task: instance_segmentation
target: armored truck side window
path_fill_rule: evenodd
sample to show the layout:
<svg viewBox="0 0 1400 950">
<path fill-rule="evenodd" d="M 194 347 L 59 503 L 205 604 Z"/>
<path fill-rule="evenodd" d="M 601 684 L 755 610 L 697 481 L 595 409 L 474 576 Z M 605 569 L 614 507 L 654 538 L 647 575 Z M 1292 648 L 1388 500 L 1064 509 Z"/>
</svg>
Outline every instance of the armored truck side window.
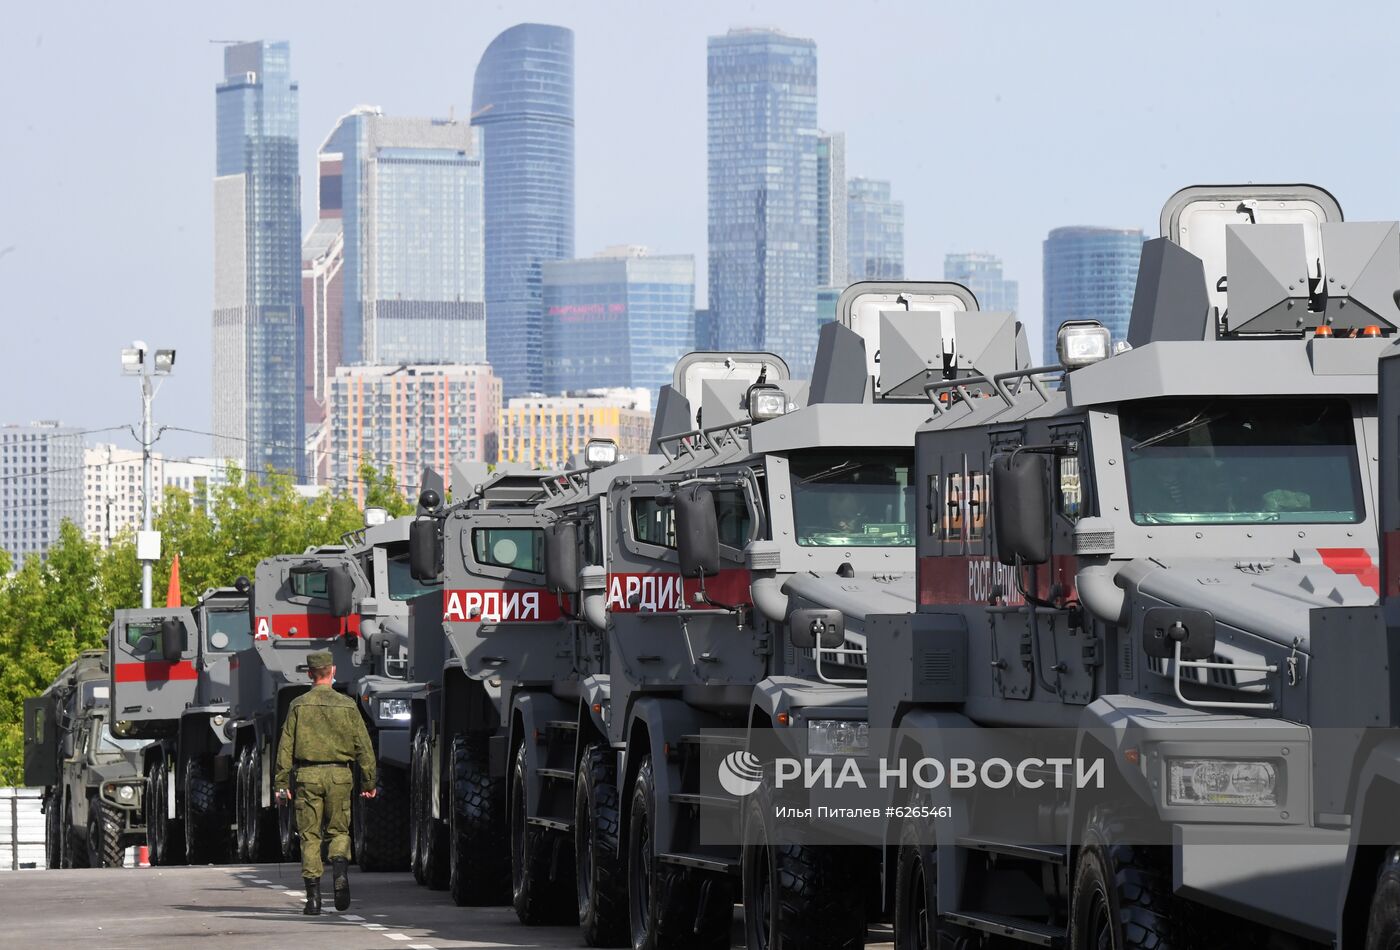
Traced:
<svg viewBox="0 0 1400 950">
<path fill-rule="evenodd" d="M 796 456 L 791 463 L 794 515 L 799 546 L 914 546 L 912 514 L 915 503 L 911 453 L 882 452 L 858 458 L 844 457 L 838 453 L 816 452 Z M 961 506 L 962 487 L 959 483 L 957 492 Z M 949 505 L 954 499 L 950 490 Z"/>
<path fill-rule="evenodd" d="M 1340 399 L 1215 399 L 1157 400 L 1125 406 L 1120 415 L 1129 499 L 1133 521 L 1142 525 L 1195 524 L 1356 523 L 1364 517 L 1354 423 L 1347 403 Z"/>
<path fill-rule="evenodd" d="M 159 655 L 161 651 L 162 634 L 160 624 L 151 622 L 127 623 L 125 633 L 125 641 L 135 652 L 140 653 Z"/>
<path fill-rule="evenodd" d="M 395 601 L 405 601 L 410 600 L 440 585 L 435 583 L 420 582 L 412 577 L 408 553 L 387 558 L 386 564 L 389 598 Z"/>
<path fill-rule="evenodd" d="M 210 648 L 215 651 L 238 652 L 251 648 L 253 644 L 252 634 L 248 613 L 244 610 L 233 611 L 227 610 L 210 610 L 207 614 L 206 625 Z"/>
<path fill-rule="evenodd" d="M 634 536 L 637 541 L 675 550 L 676 546 L 674 508 L 653 497 L 638 497 L 630 500 Z M 736 488 L 714 489 L 711 494 L 714 503 L 720 544 L 741 552 L 748 542 L 751 526 L 751 515 L 743 493 Z"/>
<path fill-rule="evenodd" d="M 477 528 L 472 530 L 472 546 L 475 559 L 479 564 L 536 573 L 543 573 L 543 530 L 535 528 Z"/>
<path fill-rule="evenodd" d="M 314 599 L 323 600 L 327 599 L 327 573 L 323 571 L 294 571 L 289 574 L 289 582 L 295 595 Z"/>
</svg>

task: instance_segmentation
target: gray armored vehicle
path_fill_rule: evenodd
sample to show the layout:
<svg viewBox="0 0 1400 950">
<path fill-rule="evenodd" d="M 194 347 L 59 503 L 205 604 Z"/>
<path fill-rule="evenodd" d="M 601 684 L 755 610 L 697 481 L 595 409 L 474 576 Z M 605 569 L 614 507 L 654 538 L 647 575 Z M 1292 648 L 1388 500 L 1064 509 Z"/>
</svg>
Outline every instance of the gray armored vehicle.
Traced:
<svg viewBox="0 0 1400 950">
<path fill-rule="evenodd" d="M 41 695 L 24 701 L 24 784 L 44 788 L 43 808 L 46 816 L 46 855 L 49 868 L 121 867 L 125 848 L 145 841 L 144 812 L 144 780 L 140 771 L 140 751 L 146 742 L 117 735 L 112 728 L 108 659 L 105 650 L 84 651 Z"/>
<path fill-rule="evenodd" d="M 233 844 L 234 773 L 230 762 L 232 711 L 240 672 L 246 677 L 254 667 L 246 582 L 235 588 L 216 588 L 205 592 L 193 607 L 116 611 L 109 633 L 113 717 L 118 734 L 145 742 L 140 759 L 147 788 L 147 835 L 152 864 L 215 863 L 229 859 Z"/>
<path fill-rule="evenodd" d="M 420 498 L 421 517 L 410 528 L 410 563 L 415 579 L 438 589 L 411 602 L 410 677 L 428 685 L 413 698 L 411 751 L 412 861 L 416 880 L 433 888 L 447 888 L 458 905 L 503 903 L 510 898 L 506 826 L 503 696 L 510 695 L 504 683 L 517 671 L 516 660 L 523 655 L 543 662 L 560 648 L 558 600 L 543 588 L 541 519 L 534 509 L 543 496 L 542 472 L 501 465 L 489 474 L 484 466 L 454 466 L 452 504 L 444 507 L 439 492 L 426 490 Z M 496 635 L 490 649 L 469 649 L 458 632 L 461 625 L 486 626 Z"/>
<path fill-rule="evenodd" d="M 870 752 L 900 762 L 1019 762 L 1015 784 L 919 782 L 891 793 L 896 944 L 909 949 L 990 940 L 1070 947 L 1301 946 L 1332 940 L 1338 892 L 1348 837 L 1348 751 L 1313 734 L 1346 710 L 1360 672 L 1345 638 L 1319 634 L 1310 615 L 1324 607 L 1373 610 L 1376 599 L 1376 359 L 1400 320 L 1393 294 L 1400 285 L 1400 237 L 1394 223 L 1344 224 L 1334 198 L 1311 186 L 1186 188 L 1166 204 L 1160 238 L 1145 244 L 1126 349 L 1114 353 L 1107 330 L 1088 321 L 1059 328 L 1061 367 L 980 366 L 981 375 L 930 388 L 935 413 L 917 436 L 918 611 L 870 619 Z M 1055 762 L 1072 763 L 1077 781 L 1058 785 Z"/>
<path fill-rule="evenodd" d="M 353 798 L 352 833 L 355 860 L 364 871 L 407 870 L 409 863 L 409 698 L 420 686 L 407 682 L 408 601 L 425 589 L 410 576 L 408 560 L 408 516 L 387 520 L 382 509 L 366 509 L 366 526 L 346 536 L 342 545 L 325 545 L 302 553 L 269 559 L 260 564 L 255 592 L 254 628 L 258 658 L 274 676 L 240 683 L 234 751 L 238 784 L 237 815 L 239 856 L 245 861 L 269 858 L 270 828 L 277 821 L 284 855 L 295 848 L 290 809 L 276 807 L 271 794 L 272 765 L 286 703 L 310 685 L 304 673 L 305 655 L 332 642 L 337 659 L 337 680 L 358 703 L 368 725 L 378 761 L 378 793 L 374 799 Z"/>
</svg>

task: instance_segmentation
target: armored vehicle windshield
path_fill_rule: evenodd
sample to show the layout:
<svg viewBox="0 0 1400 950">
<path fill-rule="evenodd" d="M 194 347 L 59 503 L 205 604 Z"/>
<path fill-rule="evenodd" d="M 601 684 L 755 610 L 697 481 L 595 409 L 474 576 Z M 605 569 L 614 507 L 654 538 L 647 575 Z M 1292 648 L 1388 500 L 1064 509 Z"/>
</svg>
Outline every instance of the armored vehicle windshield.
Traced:
<svg viewBox="0 0 1400 950">
<path fill-rule="evenodd" d="M 388 557 L 386 562 L 389 599 L 396 601 L 408 601 L 440 586 L 440 584 L 413 579 L 406 545 L 403 550 Z"/>
<path fill-rule="evenodd" d="M 911 473 L 913 458 L 911 451 L 879 451 L 852 457 L 850 453 L 816 452 L 795 454 L 791 460 L 793 506 L 797 543 L 803 546 L 883 546 L 912 547 L 915 541 L 910 528 L 915 500 Z"/>
<path fill-rule="evenodd" d="M 1218 399 L 1155 400 L 1128 404 L 1120 412 L 1129 499 L 1133 521 L 1140 525 L 1306 523 L 1357 523 L 1365 517 L 1353 419 L 1345 399 Z"/>
<path fill-rule="evenodd" d="M 108 724 L 104 722 L 99 732 L 94 739 L 93 755 L 99 759 L 117 759 L 123 757 L 126 752 L 140 750 L 150 742 L 146 739 L 131 739 L 118 737 L 113 734 Z"/>
<path fill-rule="evenodd" d="M 471 549 L 478 564 L 537 573 L 543 572 L 544 556 L 544 538 L 542 528 L 504 527 L 476 527 L 471 529 Z M 467 550 L 467 545 L 463 545 L 462 550 Z"/>
</svg>

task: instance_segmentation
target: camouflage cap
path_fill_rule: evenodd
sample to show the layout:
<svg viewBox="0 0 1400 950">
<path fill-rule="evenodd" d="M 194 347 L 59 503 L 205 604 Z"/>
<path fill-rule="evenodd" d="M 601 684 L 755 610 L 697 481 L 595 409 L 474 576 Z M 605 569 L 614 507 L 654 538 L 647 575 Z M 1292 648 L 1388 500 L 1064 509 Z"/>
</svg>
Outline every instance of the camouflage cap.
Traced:
<svg viewBox="0 0 1400 950">
<path fill-rule="evenodd" d="M 316 651 L 308 655 L 307 662 L 308 670 L 329 669 L 333 664 L 333 659 L 332 654 L 328 651 Z"/>
</svg>

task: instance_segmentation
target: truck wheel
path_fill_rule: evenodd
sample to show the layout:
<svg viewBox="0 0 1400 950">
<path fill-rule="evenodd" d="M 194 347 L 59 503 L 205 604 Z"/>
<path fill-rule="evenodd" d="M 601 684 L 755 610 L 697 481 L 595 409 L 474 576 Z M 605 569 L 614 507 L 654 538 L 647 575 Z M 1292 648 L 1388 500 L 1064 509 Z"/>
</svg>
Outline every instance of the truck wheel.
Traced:
<svg viewBox="0 0 1400 950">
<path fill-rule="evenodd" d="M 372 799 L 353 798 L 355 806 L 353 830 L 354 850 L 359 869 L 368 872 L 405 870 L 409 865 L 409 819 L 408 780 L 404 770 L 381 764 L 376 798 Z"/>
<path fill-rule="evenodd" d="M 62 865 L 66 868 L 89 868 L 88 852 L 84 841 L 80 835 L 74 822 L 72 803 L 71 798 L 66 800 L 64 827 L 64 847 L 65 859 Z"/>
<path fill-rule="evenodd" d="M 1174 922 L 1178 915 L 1170 884 L 1170 864 L 1163 847 L 1121 842 L 1143 839 L 1138 823 L 1114 816 L 1108 809 L 1100 805 L 1089 812 L 1073 882 L 1070 911 L 1069 945 L 1074 950 L 1169 950 L 1177 945 Z"/>
<path fill-rule="evenodd" d="M 900 833 L 895 885 L 894 938 L 895 950 L 938 950 L 942 945 L 941 938 L 945 931 L 938 921 L 937 896 L 938 878 L 936 840 L 919 819 L 911 818 L 903 822 Z M 921 804 L 917 796 L 911 805 Z"/>
<path fill-rule="evenodd" d="M 452 781 L 448 828 L 448 884 L 452 900 L 459 906 L 499 905 L 508 902 L 506 883 L 509 879 L 504 828 L 505 822 L 502 782 L 490 776 L 486 739 L 458 735 L 453 738 L 450 757 Z"/>
<path fill-rule="evenodd" d="M 556 838 L 546 829 L 529 824 L 527 820 L 527 748 L 523 742 L 517 747 L 509 789 L 509 805 L 510 875 L 512 904 L 521 923 L 531 925 L 572 922 L 577 918 L 573 884 L 557 874 L 554 859 Z"/>
<path fill-rule="evenodd" d="M 634 950 L 718 950 L 729 947 L 733 910 L 733 896 L 729 884 L 714 878 L 705 879 L 678 866 L 661 864 L 657 859 L 655 832 L 655 791 L 652 761 L 649 755 L 642 759 L 633 787 L 626 848 L 629 918 Z"/>
<path fill-rule="evenodd" d="M 276 807 L 263 807 L 261 803 L 261 793 L 263 785 L 263 758 L 256 747 L 250 746 L 248 752 L 250 765 L 248 797 L 249 806 L 247 835 L 251 852 L 249 860 L 256 863 L 268 863 L 277 861 L 281 853 L 280 832 Z"/>
<path fill-rule="evenodd" d="M 124 864 L 124 849 L 121 840 L 121 824 L 117 815 L 94 794 L 89 799 L 87 838 L 88 865 L 95 868 L 120 868 Z"/>
<path fill-rule="evenodd" d="M 211 864 L 224 862 L 228 859 L 229 817 L 223 792 L 210 776 L 205 762 L 200 757 L 191 757 L 185 763 L 185 854 L 190 864 Z"/>
<path fill-rule="evenodd" d="M 184 833 L 183 822 L 176 820 L 168 812 L 168 790 L 171 779 L 166 761 L 163 754 L 152 767 L 149 782 L 148 820 L 147 824 L 151 863 L 158 866 L 171 866 L 185 863 Z"/>
<path fill-rule="evenodd" d="M 782 839 L 774 823 L 773 790 L 765 781 L 745 799 L 743 815 L 742 882 L 747 946 L 753 950 L 777 950 L 784 947 L 818 948 L 836 950 L 862 947 L 866 933 L 864 889 L 854 869 L 860 862 L 846 848 L 810 846 Z"/>
<path fill-rule="evenodd" d="M 235 836 L 234 856 L 238 862 L 252 862 L 252 849 L 248 836 L 251 813 L 249 746 L 242 746 L 235 755 L 234 810 Z"/>
<path fill-rule="evenodd" d="M 620 859 L 620 818 L 615 756 L 610 750 L 595 743 L 588 746 L 582 755 L 577 775 L 574 818 L 575 872 L 579 921 L 586 944 L 595 947 L 620 947 L 629 944 L 626 883 Z"/>
<path fill-rule="evenodd" d="M 1377 876 L 1375 891 L 1370 907 L 1364 950 L 1389 950 L 1400 946 L 1400 848 L 1392 847 L 1387 852 Z"/>
<path fill-rule="evenodd" d="M 300 839 L 296 824 L 294 808 L 292 804 L 284 802 L 279 802 L 276 807 L 276 823 L 278 838 L 282 861 L 295 862 L 300 860 Z"/>
<path fill-rule="evenodd" d="M 415 735 L 411 750 L 412 848 L 412 863 L 415 881 L 434 890 L 446 889 L 449 882 L 449 848 L 447 823 L 432 817 L 433 774 L 432 751 L 427 729 L 421 727 Z"/>
<path fill-rule="evenodd" d="M 61 839 L 62 833 L 60 797 L 56 791 L 51 791 L 45 798 L 45 850 L 46 864 L 49 869 L 59 869 L 62 865 Z"/>
</svg>

